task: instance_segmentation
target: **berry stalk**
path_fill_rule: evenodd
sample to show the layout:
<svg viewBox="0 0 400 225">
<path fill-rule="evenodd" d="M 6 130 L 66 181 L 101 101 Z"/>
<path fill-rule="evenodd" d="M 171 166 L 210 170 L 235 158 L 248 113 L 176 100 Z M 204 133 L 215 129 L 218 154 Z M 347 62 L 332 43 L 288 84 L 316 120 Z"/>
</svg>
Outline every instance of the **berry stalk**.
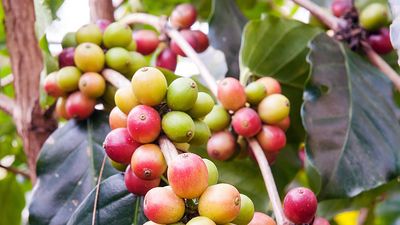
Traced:
<svg viewBox="0 0 400 225">
<path fill-rule="evenodd" d="M 177 150 L 171 141 L 165 136 L 161 136 L 159 139 L 159 144 L 162 152 L 166 161 L 168 166 L 169 166 L 174 158 L 179 154 Z"/>
</svg>

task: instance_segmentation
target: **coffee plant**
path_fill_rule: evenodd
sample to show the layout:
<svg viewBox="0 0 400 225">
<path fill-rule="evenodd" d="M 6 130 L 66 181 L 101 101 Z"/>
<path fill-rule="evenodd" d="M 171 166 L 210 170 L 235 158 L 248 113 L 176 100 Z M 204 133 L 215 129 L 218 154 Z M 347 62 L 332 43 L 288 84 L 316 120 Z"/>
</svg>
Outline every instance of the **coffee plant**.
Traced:
<svg viewBox="0 0 400 225">
<path fill-rule="evenodd" d="M 0 5 L 0 168 L 0 225 L 93 225 L 97 224 L 122 225 L 333 225 L 394 225 L 400 223 L 400 194 L 399 189 L 400 163 L 400 79 L 399 75 L 400 31 L 400 3 L 395 0 L 252 0 L 151 1 L 145 0 L 89 0 L 91 22 L 63 35 L 58 41 L 50 40 L 50 24 L 56 20 L 59 10 L 67 1 L 3 0 Z M 66 7 L 68 14 L 74 14 L 73 9 Z"/>
</svg>

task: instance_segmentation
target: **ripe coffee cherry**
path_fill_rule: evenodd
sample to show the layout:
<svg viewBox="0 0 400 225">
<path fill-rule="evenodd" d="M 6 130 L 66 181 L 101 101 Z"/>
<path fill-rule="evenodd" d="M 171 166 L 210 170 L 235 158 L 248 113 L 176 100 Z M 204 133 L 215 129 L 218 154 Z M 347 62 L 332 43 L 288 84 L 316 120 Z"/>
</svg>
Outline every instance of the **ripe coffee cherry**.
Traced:
<svg viewBox="0 0 400 225">
<path fill-rule="evenodd" d="M 205 116 L 209 113 L 210 113 L 214 106 L 214 101 L 210 95 L 204 92 L 198 92 L 197 98 L 196 101 L 190 110 L 186 112 L 193 118 L 201 118 Z"/>
<path fill-rule="evenodd" d="M 278 81 L 275 79 L 271 77 L 263 77 L 259 79 L 255 82 L 259 82 L 263 84 L 264 84 L 265 88 L 267 92 L 267 95 L 276 94 L 280 94 L 281 92 L 281 87 Z"/>
<path fill-rule="evenodd" d="M 172 71 L 175 71 L 177 64 L 177 54 L 176 54 L 169 48 L 165 48 L 165 49 L 161 51 L 157 57 L 156 61 L 156 65 L 157 67 L 161 67 Z"/>
<path fill-rule="evenodd" d="M 221 106 L 219 105 L 215 105 L 210 113 L 206 115 L 205 119 L 204 117 L 204 122 L 208 125 L 211 131 L 215 132 L 220 131 L 225 129 L 229 126 L 230 122 L 230 116 L 226 110 Z"/>
<path fill-rule="evenodd" d="M 317 200 L 315 195 L 310 189 L 302 187 L 298 187 L 300 188 L 295 188 L 290 190 L 287 194 L 284 199 L 283 205 L 284 211 L 285 216 L 292 222 L 296 224 L 310 223 L 314 217 L 316 213 L 317 207 Z"/>
<path fill-rule="evenodd" d="M 183 37 L 190 45 L 193 49 L 197 49 L 198 48 L 197 45 L 198 45 L 196 37 L 193 35 L 192 31 L 188 30 L 184 30 L 180 31 L 180 33 Z M 170 45 L 172 51 L 178 55 L 185 57 L 186 57 L 186 55 L 183 51 L 175 41 L 176 40 L 171 40 Z"/>
<path fill-rule="evenodd" d="M 190 141 L 189 144 L 194 145 L 201 145 L 206 144 L 209 139 L 211 136 L 211 132 L 209 128 L 205 122 L 200 120 L 194 120 L 195 128 L 194 136 L 193 137 Z"/>
<path fill-rule="evenodd" d="M 74 32 L 69 32 L 65 34 L 63 38 L 61 44 L 63 49 L 64 48 L 75 47 L 77 46 L 76 37 L 76 33 Z"/>
<path fill-rule="evenodd" d="M 136 149 L 132 156 L 131 161 L 131 167 L 135 174 L 141 179 L 150 180 L 158 178 L 166 171 L 167 165 L 163 155 L 159 146 L 154 144 L 145 144 Z"/>
<path fill-rule="evenodd" d="M 195 103 L 197 99 L 198 93 L 198 89 L 197 85 L 195 81 L 189 78 L 182 77 L 175 80 L 169 85 L 167 93 L 167 102 L 168 106 L 171 110 L 175 110 L 184 111 L 191 109 Z"/>
<path fill-rule="evenodd" d="M 286 136 L 283 130 L 276 126 L 264 125 L 263 126 L 261 132 L 257 135 L 257 139 L 265 153 L 270 152 L 277 152 L 281 150 L 286 144 Z"/>
<path fill-rule="evenodd" d="M 84 43 L 87 42 L 92 43 L 96 45 L 101 45 L 102 41 L 102 32 L 98 26 L 94 24 L 87 24 L 78 29 L 78 30 L 76 33 L 76 40 L 78 44 Z"/>
<path fill-rule="evenodd" d="M 80 92 L 78 91 L 69 95 L 66 101 L 66 111 L 69 118 L 75 118 L 81 120 L 88 118 L 93 112 L 97 100 L 89 98 Z"/>
<path fill-rule="evenodd" d="M 191 153 L 184 153 L 177 156 L 168 167 L 167 174 L 169 183 L 176 194 L 177 195 L 182 198 L 191 199 L 199 197 L 204 191 L 208 185 L 208 172 L 207 167 L 202 158 L 195 154 Z"/>
<path fill-rule="evenodd" d="M 241 203 L 241 199 L 239 191 L 233 186 L 229 184 L 219 184 L 213 185 L 207 188 L 201 196 L 199 200 L 198 209 L 200 215 L 210 218 L 218 224 L 223 224 L 228 223 L 232 221 L 239 215 Z"/>
<path fill-rule="evenodd" d="M 235 149 L 236 143 L 234 138 L 230 131 L 221 131 L 220 132 L 214 133 L 209 140 L 207 144 L 207 152 L 210 157 L 210 158 L 218 160 L 222 160 L 222 161 L 230 159 L 234 154 L 235 153 Z"/>
<path fill-rule="evenodd" d="M 247 225 L 252 219 L 254 215 L 254 205 L 251 199 L 245 195 L 244 194 L 240 194 L 241 202 L 240 211 L 238 215 L 232 222 L 233 223 L 237 225 Z"/>
<path fill-rule="evenodd" d="M 384 26 L 388 23 L 389 19 L 389 14 L 387 6 L 381 3 L 374 3 L 370 4 L 362 10 L 359 17 L 360 25 L 364 28 L 369 31 L 374 31 Z"/>
<path fill-rule="evenodd" d="M 118 89 L 116 93 L 115 92 L 114 100 L 117 107 L 124 113 L 128 115 L 131 110 L 136 106 L 140 104 L 133 92 L 132 88 L 130 87 L 125 87 Z"/>
<path fill-rule="evenodd" d="M 256 111 L 250 108 L 241 108 L 236 112 L 232 118 L 232 125 L 235 132 L 240 135 L 246 137 L 251 137 L 255 135 L 260 131 L 262 127 L 262 124 L 261 120 Z"/>
<path fill-rule="evenodd" d="M 161 131 L 161 119 L 157 111 L 151 107 L 144 105 L 138 105 L 132 109 L 128 115 L 127 126 L 129 133 L 134 140 L 140 143 L 148 143 L 152 142 L 157 139 Z"/>
<path fill-rule="evenodd" d="M 135 174 L 131 169 L 129 165 L 126 169 L 124 176 L 125 184 L 127 188 L 128 191 L 136 195 L 142 196 L 146 195 L 146 193 L 152 189 L 158 187 L 160 183 L 160 178 L 158 178 L 151 180 L 145 180 L 138 178 Z"/>
<path fill-rule="evenodd" d="M 368 42 L 373 49 L 373 50 L 379 54 L 386 54 L 392 51 L 393 49 L 390 38 L 390 32 L 388 28 L 381 28 L 378 33 L 369 35 L 368 40 Z"/>
<path fill-rule="evenodd" d="M 164 187 L 157 187 L 152 189 L 145 195 L 143 209 L 144 213 L 148 219 L 156 223 L 163 224 L 168 224 L 177 222 L 183 217 L 185 210 L 185 205 L 184 200 L 177 196 L 174 192 L 171 187 L 168 186 Z"/>
<path fill-rule="evenodd" d="M 346 13 L 350 11 L 352 7 L 351 1 L 349 0 L 334 0 L 331 5 L 331 10 L 334 16 L 335 15 L 337 17 L 341 17 Z"/>
<path fill-rule="evenodd" d="M 177 111 L 171 111 L 164 115 L 163 119 L 162 120 L 162 128 L 165 133 L 171 141 L 181 143 L 188 142 L 193 138 L 195 131 L 195 126 L 194 122 L 191 117 L 187 114 L 183 112 Z"/>
<path fill-rule="evenodd" d="M 109 124 L 112 130 L 113 130 L 117 128 L 126 128 L 127 126 L 127 115 L 121 111 L 118 107 L 114 107 L 111 111 L 109 117 Z"/>
<path fill-rule="evenodd" d="M 121 47 L 115 47 L 108 50 L 105 56 L 105 61 L 107 66 L 121 73 L 126 73 L 130 71 L 131 64 L 133 63 L 133 59 L 132 58 L 127 50 Z"/>
<path fill-rule="evenodd" d="M 203 160 L 207 167 L 208 175 L 208 186 L 210 186 L 218 183 L 219 175 L 218 169 L 217 168 L 215 164 L 211 161 L 207 159 L 203 158 Z"/>
<path fill-rule="evenodd" d="M 197 12 L 194 6 L 190 4 L 186 3 L 176 6 L 175 8 L 171 14 L 170 19 L 171 25 L 179 29 L 187 29 L 191 27 L 194 23 L 196 21 L 197 13 Z"/>
<path fill-rule="evenodd" d="M 118 22 L 114 22 L 109 25 L 105 30 L 103 36 L 103 43 L 106 48 L 121 47 L 127 47 L 130 43 L 132 40 L 132 31 L 129 26 Z"/>
<path fill-rule="evenodd" d="M 58 86 L 65 92 L 67 92 L 74 91 L 78 89 L 79 80 L 81 75 L 81 72 L 75 67 L 69 66 L 67 67 L 61 68 L 57 73 L 56 77 Z"/>
<path fill-rule="evenodd" d="M 255 212 L 253 217 L 249 224 L 247 225 L 276 225 L 276 222 L 269 216 L 263 213 L 259 212 Z"/>
<path fill-rule="evenodd" d="M 208 48 L 209 44 L 208 36 L 201 31 L 199 30 L 193 30 L 192 32 L 197 42 L 197 45 L 195 51 L 199 53 L 203 52 Z"/>
<path fill-rule="evenodd" d="M 288 115 L 286 118 L 275 124 L 275 126 L 277 126 L 283 130 L 283 131 L 287 131 L 290 126 L 290 118 Z"/>
<path fill-rule="evenodd" d="M 57 99 L 56 108 L 56 113 L 58 117 L 63 118 L 67 120 L 70 119 L 70 118 L 67 113 L 66 110 L 66 102 L 67 98 L 65 97 L 60 97 Z"/>
<path fill-rule="evenodd" d="M 94 44 L 90 43 L 81 43 L 75 50 L 74 61 L 77 67 L 81 70 L 85 72 L 98 72 L 102 70 L 104 66 L 105 60 L 105 58 L 103 50 L 98 46 Z"/>
<path fill-rule="evenodd" d="M 316 217 L 314 220 L 313 224 L 311 225 L 330 225 L 329 221 L 327 219 L 320 217 Z"/>
<path fill-rule="evenodd" d="M 108 20 L 106 19 L 98 19 L 95 23 L 99 28 L 101 31 L 102 32 L 104 33 L 105 29 L 112 23 Z"/>
<path fill-rule="evenodd" d="M 225 109 L 235 111 L 245 106 L 246 100 L 246 96 L 245 91 L 243 87 L 238 80 L 234 78 L 229 77 L 224 79 L 218 84 L 218 98 Z"/>
<path fill-rule="evenodd" d="M 48 74 L 45 79 L 44 82 L 44 88 L 47 94 L 54 97 L 59 97 L 65 95 L 65 93 L 61 87 L 59 85 L 57 81 L 57 76 L 58 76 L 57 72 L 53 72 L 49 74 Z"/>
<path fill-rule="evenodd" d="M 159 42 L 158 36 L 157 33 L 151 30 L 140 30 L 133 32 L 133 39 L 135 40 L 136 44 L 136 51 L 144 55 L 148 55 L 152 53 L 157 49 Z"/>
<path fill-rule="evenodd" d="M 103 95 L 105 90 L 106 84 L 105 80 L 100 74 L 93 72 L 87 72 L 80 77 L 79 84 L 79 88 L 82 93 L 89 97 L 93 98 L 97 98 Z"/>
<path fill-rule="evenodd" d="M 206 217 L 200 216 L 192 218 L 190 221 L 188 221 L 186 225 L 216 225 L 215 222 L 210 219 Z"/>
<path fill-rule="evenodd" d="M 126 164 L 130 164 L 132 155 L 136 149 L 141 145 L 132 138 L 129 134 L 127 128 L 118 128 L 113 130 L 106 136 L 103 146 L 109 158 L 116 162 Z"/>
<path fill-rule="evenodd" d="M 262 121 L 269 124 L 274 124 L 278 123 L 284 119 L 289 115 L 290 109 L 290 103 L 289 101 L 284 95 L 280 94 L 272 94 L 263 99 L 258 106 L 258 114 L 259 114 Z"/>
<path fill-rule="evenodd" d="M 62 68 L 68 66 L 75 66 L 74 61 L 74 56 L 75 48 L 71 47 L 69 48 L 67 48 L 63 49 L 61 53 L 59 54 L 58 59 L 59 64 L 60 68 Z"/>
<path fill-rule="evenodd" d="M 260 102 L 262 101 L 267 94 L 265 87 L 261 82 L 252 82 L 246 86 L 245 90 L 247 102 L 248 102 L 252 105 L 256 106 Z"/>
<path fill-rule="evenodd" d="M 161 103 L 165 96 L 167 91 L 167 82 L 165 77 L 161 71 L 153 67 L 143 67 L 137 71 L 132 78 L 132 85 L 134 93 L 140 103 L 151 106 L 157 105 Z"/>
</svg>

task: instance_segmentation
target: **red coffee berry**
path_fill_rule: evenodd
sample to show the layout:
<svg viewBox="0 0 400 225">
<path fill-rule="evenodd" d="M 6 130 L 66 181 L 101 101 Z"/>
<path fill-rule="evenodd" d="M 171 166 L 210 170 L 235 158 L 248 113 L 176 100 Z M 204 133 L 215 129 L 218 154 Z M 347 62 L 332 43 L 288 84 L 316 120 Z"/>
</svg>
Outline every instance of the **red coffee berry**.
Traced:
<svg viewBox="0 0 400 225">
<path fill-rule="evenodd" d="M 313 224 L 311 225 L 330 225 L 329 221 L 327 219 L 320 217 L 316 217 L 314 220 Z"/>
<path fill-rule="evenodd" d="M 57 72 L 53 72 L 49 74 L 48 74 L 45 79 L 44 82 L 44 89 L 48 95 L 55 97 L 59 97 L 65 95 L 65 92 L 62 90 L 57 81 Z"/>
<path fill-rule="evenodd" d="M 111 111 L 109 117 L 109 124 L 111 128 L 111 129 L 122 128 L 126 128 L 127 126 L 127 115 L 121 111 L 118 107 L 114 107 Z"/>
<path fill-rule="evenodd" d="M 74 59 L 75 48 L 71 47 L 69 48 L 67 48 L 63 49 L 61 53 L 59 54 L 58 59 L 59 64 L 60 68 L 66 67 L 67 66 L 75 66 Z"/>
<path fill-rule="evenodd" d="M 190 44 L 193 49 L 197 49 L 198 44 L 197 41 L 196 37 L 193 35 L 192 31 L 188 30 L 181 30 L 180 33 L 186 41 Z M 175 41 L 176 40 L 171 40 L 170 45 L 172 51 L 178 55 L 185 57 L 186 57 L 186 55 L 183 51 Z"/>
<path fill-rule="evenodd" d="M 331 10 L 334 16 L 335 15 L 337 17 L 341 17 L 346 13 L 350 11 L 352 7 L 351 0 L 334 0 L 331 5 Z"/>
<path fill-rule="evenodd" d="M 243 87 L 237 79 L 230 77 L 223 79 L 218 85 L 218 91 L 217 96 L 224 108 L 228 110 L 232 110 L 235 111 L 245 106 L 246 100 L 246 96 L 244 87 Z"/>
<path fill-rule="evenodd" d="M 281 92 L 281 86 L 279 82 L 275 79 L 271 77 L 263 77 L 259 79 L 255 82 L 259 82 L 263 84 L 264 84 L 265 88 L 267 92 L 267 95 L 276 94 L 280 94 Z"/>
<path fill-rule="evenodd" d="M 103 146 L 109 158 L 116 162 L 126 164 L 130 164 L 132 155 L 136 149 L 141 145 L 133 140 L 129 134 L 127 128 L 118 128 L 113 130 L 106 136 Z"/>
<path fill-rule="evenodd" d="M 194 6 L 190 4 L 186 3 L 185 4 L 181 4 L 175 7 L 175 8 L 171 14 L 170 19 L 171 25 L 179 29 L 185 29 L 190 28 L 192 24 L 193 25 L 196 20 L 197 14 L 197 12 Z"/>
<path fill-rule="evenodd" d="M 154 52 L 157 48 L 158 47 L 159 41 L 157 33 L 151 30 L 139 30 L 134 32 L 133 33 L 133 38 L 136 42 L 136 51 L 144 55 L 148 55 Z"/>
<path fill-rule="evenodd" d="M 137 148 L 133 154 L 131 160 L 131 167 L 134 172 L 139 178 L 149 180 L 155 179 L 160 177 L 167 169 L 167 165 L 163 155 L 159 146 L 154 144 L 146 144 Z"/>
<path fill-rule="evenodd" d="M 197 41 L 197 48 L 194 50 L 199 53 L 203 52 L 207 49 L 209 45 L 209 41 L 208 36 L 201 31 L 199 30 L 193 30 L 192 33 Z"/>
<path fill-rule="evenodd" d="M 276 222 L 269 216 L 263 213 L 259 212 L 255 212 L 253 218 L 248 225 L 276 225 Z"/>
<path fill-rule="evenodd" d="M 235 132 L 240 135 L 246 137 L 251 137 L 255 135 L 260 131 L 262 127 L 262 123 L 256 111 L 250 108 L 242 108 L 237 111 L 232 118 L 232 125 Z"/>
<path fill-rule="evenodd" d="M 126 169 L 124 176 L 125 184 L 129 192 L 134 194 L 137 195 L 142 196 L 146 195 L 147 192 L 152 189 L 159 186 L 160 182 L 160 178 L 158 178 L 151 180 L 144 180 L 137 177 L 130 167 L 129 165 Z"/>
<path fill-rule="evenodd" d="M 286 132 L 290 126 L 290 118 L 288 115 L 286 118 L 275 124 L 277 126 L 282 129 L 282 130 Z"/>
<path fill-rule="evenodd" d="M 75 118 L 81 120 L 88 118 L 93 112 L 96 104 L 96 100 L 88 97 L 82 93 L 78 91 L 69 95 L 66 101 L 66 110 L 68 117 L 73 118 Z"/>
<path fill-rule="evenodd" d="M 263 126 L 261 132 L 258 133 L 257 138 L 257 139 L 261 146 L 265 153 L 266 152 L 277 152 L 283 148 L 286 144 L 286 136 L 283 130 L 276 126 L 264 125 Z"/>
<path fill-rule="evenodd" d="M 161 67 L 172 71 L 175 71 L 177 64 L 177 55 L 169 48 L 165 48 L 165 49 L 161 51 L 156 60 L 156 65 L 157 67 Z"/>
<path fill-rule="evenodd" d="M 234 155 L 235 151 L 236 143 L 235 139 L 231 133 L 232 132 L 226 131 L 219 131 L 221 132 L 214 133 L 208 141 L 207 146 L 207 152 L 210 158 L 223 161 L 229 159 Z"/>
<path fill-rule="evenodd" d="M 310 189 L 302 187 L 298 187 L 293 189 L 288 192 L 284 199 L 283 205 L 284 211 L 285 216 L 292 222 L 296 224 L 310 223 L 314 217 L 316 213 L 317 207 L 317 199 L 314 193 Z"/>
<path fill-rule="evenodd" d="M 132 138 L 136 141 L 140 143 L 149 143 L 154 141 L 159 136 L 161 129 L 161 120 L 160 116 L 156 110 L 149 106 L 143 105 L 138 105 L 132 109 L 128 115 L 127 123 L 127 127 L 130 134 Z"/>
<path fill-rule="evenodd" d="M 368 38 L 368 42 L 373 49 L 375 51 L 379 54 L 386 54 L 392 51 L 393 49 L 390 38 L 390 32 L 388 28 L 383 28 L 378 31 L 378 32 L 374 34 L 370 34 Z"/>
</svg>

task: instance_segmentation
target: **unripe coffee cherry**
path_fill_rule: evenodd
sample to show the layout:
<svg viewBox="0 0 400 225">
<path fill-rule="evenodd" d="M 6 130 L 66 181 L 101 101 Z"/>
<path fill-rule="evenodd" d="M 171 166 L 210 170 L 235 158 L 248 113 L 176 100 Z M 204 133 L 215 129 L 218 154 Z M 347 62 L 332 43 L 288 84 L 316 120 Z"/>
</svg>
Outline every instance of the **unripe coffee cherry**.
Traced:
<svg viewBox="0 0 400 225">
<path fill-rule="evenodd" d="M 117 71 L 121 73 L 128 73 L 130 70 L 131 63 L 132 59 L 128 51 L 125 49 L 121 47 L 115 47 L 110 49 L 106 52 L 105 59 L 106 63 L 108 67 Z"/>
<path fill-rule="evenodd" d="M 265 87 L 261 82 L 252 82 L 246 86 L 245 90 L 247 102 L 254 106 L 258 105 L 258 103 L 262 101 L 267 94 Z"/>
<path fill-rule="evenodd" d="M 132 155 L 136 149 L 141 145 L 132 138 L 129 134 L 127 128 L 118 128 L 113 130 L 106 136 L 103 146 L 109 158 L 116 162 L 126 164 L 130 164 Z"/>
<path fill-rule="evenodd" d="M 96 45 L 101 45 L 102 41 L 102 32 L 98 26 L 94 24 L 87 24 L 78 29 L 78 30 L 76 33 L 76 40 L 78 44 L 84 43 L 87 42 L 92 43 Z"/>
<path fill-rule="evenodd" d="M 65 97 L 60 97 L 57 99 L 56 108 L 56 113 L 58 117 L 63 118 L 67 120 L 70 119 L 70 118 L 67 113 L 66 110 L 66 102 L 67 98 Z"/>
<path fill-rule="evenodd" d="M 244 88 L 237 79 L 229 77 L 224 79 L 218 84 L 218 98 L 225 109 L 230 110 L 236 111 L 241 108 L 245 106 L 246 100 L 246 96 Z"/>
<path fill-rule="evenodd" d="M 207 167 L 202 158 L 195 154 L 191 153 L 184 153 L 177 156 L 168 167 L 167 174 L 169 183 L 176 194 L 182 198 L 191 199 L 199 197 L 204 191 L 208 185 L 208 172 Z"/>
<path fill-rule="evenodd" d="M 117 128 L 126 128 L 127 126 L 127 115 L 121 111 L 118 107 L 114 107 L 111 111 L 109 117 L 109 124 L 111 129 L 113 130 Z"/>
<path fill-rule="evenodd" d="M 203 121 L 209 126 L 210 130 L 214 132 L 221 131 L 225 129 L 229 126 L 231 118 L 227 111 L 220 105 L 215 105 L 210 113 L 206 115 L 206 116 Z"/>
<path fill-rule="evenodd" d="M 195 128 L 194 136 L 193 137 L 190 141 L 189 144 L 194 145 L 201 145 L 206 144 L 211 136 L 211 132 L 209 128 L 205 122 L 201 120 L 194 120 Z"/>
<path fill-rule="evenodd" d="M 250 108 L 242 108 L 235 112 L 235 113 L 232 118 L 232 125 L 235 132 L 240 135 L 246 137 L 251 137 L 255 135 L 260 131 L 262 127 L 262 123 L 261 120 L 256 111 Z"/>
<path fill-rule="evenodd" d="M 85 72 L 98 72 L 102 70 L 104 66 L 105 60 L 105 58 L 103 50 L 98 46 L 92 43 L 81 43 L 75 50 L 74 61 L 76 66 L 81 70 Z"/>
<path fill-rule="evenodd" d="M 222 184 L 213 185 L 207 188 L 201 196 L 199 200 L 198 209 L 200 215 L 204 216 L 209 218 L 218 224 L 223 224 L 228 223 L 232 221 L 239 215 L 241 203 L 241 199 L 240 194 L 236 188 L 230 184 L 226 184 L 222 183 Z"/>
<path fill-rule="evenodd" d="M 343 15 L 351 10 L 352 6 L 351 0 L 334 0 L 331 5 L 331 8 L 332 14 L 336 16 L 337 17 L 342 17 Z"/>
<path fill-rule="evenodd" d="M 203 31 L 197 30 L 193 30 L 192 33 L 195 38 L 197 42 L 196 49 L 194 50 L 198 53 L 204 52 L 208 47 L 209 45 L 209 41 L 207 35 L 202 32 Z"/>
<path fill-rule="evenodd" d="M 251 199 L 245 195 L 240 193 L 241 201 L 240 211 L 238 215 L 232 222 L 233 223 L 237 225 L 247 225 L 252 219 L 254 215 L 254 205 Z"/>
<path fill-rule="evenodd" d="M 276 225 L 276 222 L 269 216 L 263 213 L 259 212 L 255 212 L 253 217 L 249 224 L 247 225 Z"/>
<path fill-rule="evenodd" d="M 82 93 L 91 98 L 97 98 L 103 95 L 106 85 L 105 79 L 100 74 L 93 72 L 87 72 L 80 77 L 79 84 L 79 88 Z"/>
<path fill-rule="evenodd" d="M 118 22 L 114 22 L 109 25 L 105 30 L 103 36 L 103 43 L 106 48 L 119 47 L 127 47 L 130 43 L 132 40 L 132 31 L 129 26 Z"/>
<path fill-rule="evenodd" d="M 75 47 L 77 46 L 76 37 L 76 33 L 74 32 L 69 32 L 65 34 L 62 40 L 61 44 L 63 49 L 71 47 Z"/>
<path fill-rule="evenodd" d="M 137 71 L 132 78 L 132 85 L 133 91 L 139 102 L 146 105 L 153 106 L 160 104 L 164 98 L 166 94 L 167 90 L 167 82 L 165 77 L 161 71 L 153 67 L 143 67 Z"/>
<path fill-rule="evenodd" d="M 152 142 L 157 139 L 161 131 L 161 119 L 157 111 L 150 106 L 142 105 L 138 105 L 132 109 L 128 115 L 127 122 L 127 126 L 129 133 L 134 140 L 140 143 L 148 143 Z"/>
<path fill-rule="evenodd" d="M 185 111 L 191 109 L 195 103 L 198 95 L 198 89 L 197 85 L 195 81 L 189 78 L 182 77 L 175 80 L 169 85 L 167 93 L 167 101 L 168 107 L 172 110 Z"/>
<path fill-rule="evenodd" d="M 311 225 L 330 225 L 329 221 L 327 219 L 320 217 L 316 217 L 314 220 L 313 224 Z"/>
<path fill-rule="evenodd" d="M 102 33 L 103 31 L 103 34 L 105 30 L 111 23 L 112 22 L 106 19 L 99 19 L 97 20 L 96 20 L 95 24 L 98 26 Z"/>
<path fill-rule="evenodd" d="M 96 100 L 94 99 L 89 98 L 80 92 L 78 91 L 69 95 L 66 101 L 66 111 L 69 118 L 75 118 L 79 120 L 82 120 L 87 118 L 93 113 L 95 105 L 96 105 Z"/>
<path fill-rule="evenodd" d="M 48 95 L 55 97 L 59 97 L 65 95 L 65 93 L 58 83 L 57 78 L 58 75 L 57 72 L 53 72 L 49 74 L 48 74 L 45 79 L 44 82 L 44 89 Z"/>
<path fill-rule="evenodd" d="M 175 8 L 171 14 L 170 19 L 171 24 L 176 28 L 181 29 L 187 29 L 191 27 L 196 20 L 197 14 L 197 12 L 194 6 L 190 4 L 186 3 L 176 6 Z"/>
<path fill-rule="evenodd" d="M 220 132 L 214 133 L 209 140 L 207 144 L 207 152 L 210 157 L 210 158 L 218 160 L 222 160 L 222 161 L 230 159 L 234 154 L 235 152 L 236 143 L 234 138 L 230 131 L 221 131 Z"/>
<path fill-rule="evenodd" d="M 296 224 L 310 223 L 314 217 L 316 213 L 317 207 L 317 200 L 315 195 L 310 189 L 302 187 L 298 187 L 300 188 L 295 188 L 290 190 L 285 197 L 283 203 L 284 213 L 287 219 Z"/>
<path fill-rule="evenodd" d="M 281 92 L 281 87 L 278 81 L 275 79 L 271 77 L 263 77 L 259 79 L 256 82 L 262 83 L 264 85 L 267 92 L 267 95 L 276 94 L 280 94 Z"/>
<path fill-rule="evenodd" d="M 392 51 L 393 49 L 390 38 L 390 32 L 388 28 L 383 28 L 379 30 L 378 33 L 370 34 L 367 40 L 368 40 L 368 42 L 373 49 L 373 50 L 379 54 L 386 54 Z"/>
<path fill-rule="evenodd" d="M 157 67 L 161 67 L 172 71 L 175 71 L 177 64 L 177 54 L 174 53 L 171 49 L 167 47 L 161 51 L 157 57 L 156 61 L 156 65 Z"/>
<path fill-rule="evenodd" d="M 108 159 L 112 167 L 119 171 L 124 172 L 126 169 L 128 165 L 126 164 L 119 163 L 114 161 L 108 157 Z"/>
<path fill-rule="evenodd" d="M 157 187 L 150 190 L 146 195 L 144 199 L 143 210 L 147 218 L 154 222 L 161 224 L 168 224 L 177 222 L 183 217 L 185 210 L 185 204 L 183 200 L 175 194 L 171 187 L 167 186 L 165 187 Z"/>
<path fill-rule="evenodd" d="M 119 88 L 115 94 L 114 99 L 116 105 L 120 110 L 126 114 L 130 114 L 128 113 L 136 106 L 140 104 L 133 92 L 132 87 L 128 87 Z"/>
<path fill-rule="evenodd" d="M 147 192 L 154 188 L 158 187 L 160 183 L 160 178 L 158 178 L 151 180 L 145 180 L 138 178 L 135 174 L 131 169 L 129 165 L 126 169 L 124 176 L 125 184 L 127 188 L 128 191 L 136 195 L 142 196 L 146 195 Z"/>
<path fill-rule="evenodd" d="M 268 124 L 274 124 L 278 123 L 284 119 L 289 115 L 290 109 L 290 103 L 289 101 L 284 95 L 280 94 L 271 94 L 273 95 L 269 95 L 260 102 L 258 106 L 258 113 L 262 121 Z"/>
<path fill-rule="evenodd" d="M 198 47 L 197 39 L 196 38 L 190 30 L 183 30 L 179 32 L 183 37 L 189 44 L 193 49 L 197 49 Z M 186 57 L 186 55 L 173 38 L 170 43 L 171 50 L 178 55 L 185 57 Z"/>
<path fill-rule="evenodd" d="M 75 66 L 74 60 L 74 56 L 75 48 L 71 47 L 70 48 L 66 48 L 62 50 L 62 51 L 58 56 L 58 60 L 60 68 L 62 68 L 68 66 Z"/>
<path fill-rule="evenodd" d="M 79 80 L 81 75 L 81 72 L 75 67 L 69 66 L 67 67 L 61 68 L 57 73 L 56 77 L 58 86 L 65 92 L 69 92 L 74 91 L 78 89 Z"/>
<path fill-rule="evenodd" d="M 191 117 L 187 114 L 183 112 L 179 111 L 171 111 L 164 115 L 162 119 L 162 128 L 164 132 L 168 137 L 171 141 L 179 143 L 189 142 L 193 137 L 195 134 L 195 126 L 194 122 Z"/>
<path fill-rule="evenodd" d="M 157 33 L 151 30 L 140 30 L 133 32 L 133 39 L 135 40 L 136 44 L 136 51 L 144 55 L 148 55 L 152 53 L 157 49 L 159 42 L 158 36 Z"/>
<path fill-rule="evenodd" d="M 210 186 L 218 183 L 219 175 L 218 169 L 217 168 L 215 164 L 211 161 L 205 158 L 203 158 L 203 160 L 207 167 L 208 175 L 208 185 Z"/>
<path fill-rule="evenodd" d="M 257 135 L 257 140 L 265 153 L 270 152 L 277 152 L 281 150 L 286 144 L 286 136 L 283 130 L 276 126 L 264 125 L 262 128 L 261 132 Z"/>
<path fill-rule="evenodd" d="M 188 221 L 186 225 L 216 225 L 215 222 L 208 218 L 203 216 L 193 217 L 190 221 Z"/>
<path fill-rule="evenodd" d="M 193 118 L 202 118 L 208 114 L 209 113 L 210 113 L 214 106 L 214 101 L 210 95 L 204 92 L 198 92 L 197 98 L 196 101 L 190 110 L 186 112 Z"/>
<path fill-rule="evenodd" d="M 381 3 L 374 3 L 370 4 L 362 10 L 359 17 L 360 25 L 364 28 L 369 31 L 373 31 L 377 30 L 381 28 L 387 24 L 389 19 L 389 13 L 388 9 L 386 5 Z"/>
<path fill-rule="evenodd" d="M 154 144 L 146 144 L 137 148 L 133 154 L 131 160 L 131 167 L 134 172 L 138 177 L 142 179 L 149 180 L 160 178 L 162 174 L 166 171 L 167 165 L 163 155 L 159 146 Z"/>
</svg>

